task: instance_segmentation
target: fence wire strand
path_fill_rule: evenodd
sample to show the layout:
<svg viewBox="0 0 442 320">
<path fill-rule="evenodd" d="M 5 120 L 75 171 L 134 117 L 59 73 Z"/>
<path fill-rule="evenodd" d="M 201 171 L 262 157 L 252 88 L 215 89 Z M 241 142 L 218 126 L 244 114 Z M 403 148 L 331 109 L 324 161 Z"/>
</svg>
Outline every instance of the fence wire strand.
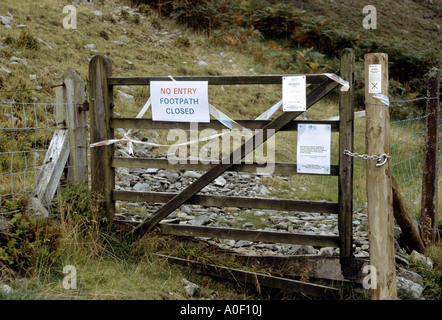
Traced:
<svg viewBox="0 0 442 320">
<path fill-rule="evenodd" d="M 60 129 L 57 119 L 56 112 L 57 108 L 66 108 L 72 106 L 67 104 L 0 102 L 0 216 L 15 213 L 23 210 L 27 203 L 30 195 L 34 190 L 37 179 L 43 165 L 46 153 L 48 150 L 55 130 Z"/>
<path fill-rule="evenodd" d="M 429 114 L 403 119 L 394 119 L 390 122 L 391 142 L 391 151 L 392 161 L 391 166 L 393 175 L 397 181 L 401 192 L 407 205 L 408 210 L 414 219 L 418 221 L 421 214 L 421 209 L 423 174 L 423 164 L 425 148 L 426 120 Z M 439 137 L 438 144 L 438 181 L 441 182 L 442 154 L 442 130 L 441 132 L 442 120 L 441 115 L 439 115 L 439 128 L 438 133 Z M 391 115 L 394 115 L 395 109 L 405 104 L 409 105 L 411 100 L 397 100 L 390 102 Z M 411 101 L 428 100 L 433 98 L 418 98 Z"/>
</svg>

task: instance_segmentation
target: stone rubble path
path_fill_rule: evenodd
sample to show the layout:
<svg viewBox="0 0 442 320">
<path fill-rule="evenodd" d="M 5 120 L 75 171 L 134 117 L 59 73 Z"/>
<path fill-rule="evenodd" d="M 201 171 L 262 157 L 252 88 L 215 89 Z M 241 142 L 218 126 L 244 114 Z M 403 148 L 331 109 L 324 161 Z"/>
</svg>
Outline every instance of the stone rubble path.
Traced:
<svg viewBox="0 0 442 320">
<path fill-rule="evenodd" d="M 183 205 L 166 218 L 172 219 L 181 224 L 187 224 L 196 226 L 233 227 L 247 229 L 315 234 L 320 235 L 338 235 L 338 226 L 337 215 L 333 214 L 312 213 L 295 211 L 282 211 L 262 209 L 247 209 L 227 207 L 205 207 L 197 205 Z M 178 193 L 197 179 L 203 173 L 191 170 L 116 168 L 116 189 L 128 191 L 148 191 Z M 315 248 L 311 246 L 290 244 L 253 242 L 241 240 L 237 241 L 228 239 L 215 239 L 203 238 L 208 242 L 216 245 L 223 249 L 246 255 L 291 255 L 302 254 L 339 255 L 339 248 Z M 208 195 L 240 196 L 247 197 L 268 197 L 271 192 L 261 181 L 262 176 L 252 173 L 226 172 L 203 189 L 199 194 Z M 116 219 L 135 222 L 141 222 L 144 218 L 158 210 L 163 205 L 158 203 L 117 201 Z M 353 215 L 353 234 L 356 257 L 368 257 L 368 248 L 367 214 L 356 210 Z M 255 227 L 246 217 L 253 216 L 253 221 L 259 221 L 260 228 Z"/>
</svg>

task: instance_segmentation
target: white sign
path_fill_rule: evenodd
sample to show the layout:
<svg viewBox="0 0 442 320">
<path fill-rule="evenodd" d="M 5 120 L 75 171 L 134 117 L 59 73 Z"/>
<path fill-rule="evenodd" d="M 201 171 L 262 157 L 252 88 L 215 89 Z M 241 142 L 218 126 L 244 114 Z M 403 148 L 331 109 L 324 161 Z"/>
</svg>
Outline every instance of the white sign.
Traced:
<svg viewBox="0 0 442 320">
<path fill-rule="evenodd" d="M 331 134 L 331 125 L 302 124 L 298 124 L 297 153 L 297 172 L 300 173 L 326 174 L 330 174 L 330 156 Z"/>
<path fill-rule="evenodd" d="M 283 107 L 283 111 L 306 111 L 306 76 L 291 76 L 289 77 L 283 77 L 282 86 Z"/>
<path fill-rule="evenodd" d="M 152 120 L 157 121 L 197 122 L 210 122 L 209 106 L 208 99 L 208 81 L 150 81 L 150 93 L 152 101 Z"/>
<path fill-rule="evenodd" d="M 369 93 L 381 93 L 382 88 L 381 87 L 382 69 L 381 64 L 373 64 L 369 65 Z"/>
</svg>

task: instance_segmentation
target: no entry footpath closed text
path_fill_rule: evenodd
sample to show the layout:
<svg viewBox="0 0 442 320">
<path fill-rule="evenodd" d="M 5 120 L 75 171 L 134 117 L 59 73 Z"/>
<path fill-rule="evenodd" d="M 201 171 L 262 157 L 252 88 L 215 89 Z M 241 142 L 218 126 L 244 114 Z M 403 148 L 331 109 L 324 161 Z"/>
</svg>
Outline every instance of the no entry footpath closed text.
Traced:
<svg viewBox="0 0 442 320">
<path fill-rule="evenodd" d="M 210 122 L 208 95 L 208 81 L 151 81 L 150 86 L 150 93 L 152 101 L 152 117 L 154 121 L 166 121 L 189 122 Z"/>
</svg>

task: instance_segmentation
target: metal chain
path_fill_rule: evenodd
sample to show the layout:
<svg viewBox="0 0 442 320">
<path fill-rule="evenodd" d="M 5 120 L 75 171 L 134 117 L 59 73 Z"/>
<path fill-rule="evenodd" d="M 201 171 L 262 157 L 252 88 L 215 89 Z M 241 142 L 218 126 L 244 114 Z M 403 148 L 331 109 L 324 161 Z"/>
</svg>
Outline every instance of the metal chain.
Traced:
<svg viewBox="0 0 442 320">
<path fill-rule="evenodd" d="M 348 150 L 344 150 L 344 154 L 348 156 L 361 158 L 365 160 L 369 159 L 377 161 L 376 166 L 381 166 L 385 164 L 389 157 L 390 158 L 392 157 L 390 156 L 385 153 L 384 153 L 380 155 L 370 155 L 372 156 L 365 154 L 353 153 Z"/>
</svg>

